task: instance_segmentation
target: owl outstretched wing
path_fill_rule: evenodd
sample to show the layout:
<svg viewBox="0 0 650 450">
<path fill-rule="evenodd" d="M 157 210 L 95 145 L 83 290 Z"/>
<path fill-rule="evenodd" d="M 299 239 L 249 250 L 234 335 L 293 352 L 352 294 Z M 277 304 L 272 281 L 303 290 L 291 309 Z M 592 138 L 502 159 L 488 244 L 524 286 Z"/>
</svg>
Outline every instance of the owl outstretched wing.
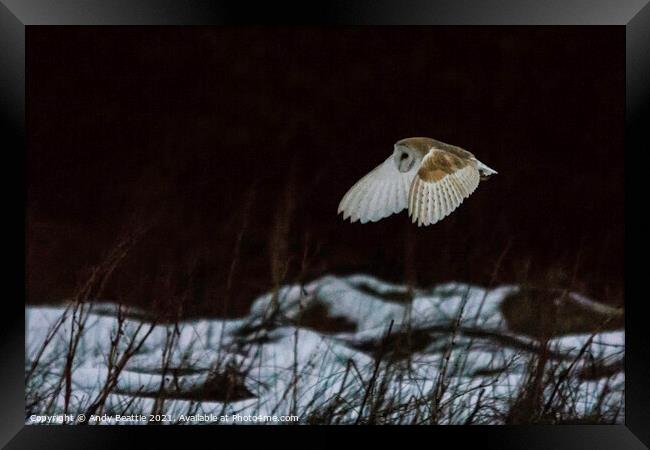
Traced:
<svg viewBox="0 0 650 450">
<path fill-rule="evenodd" d="M 371 171 L 350 188 L 341 201 L 338 208 L 338 213 L 342 212 L 344 219 L 350 218 L 351 222 L 361 221 L 361 223 L 374 222 L 401 211 L 407 207 L 409 189 L 417 171 L 417 164 L 409 172 L 399 172 L 392 155 L 388 159 Z"/>
<path fill-rule="evenodd" d="M 453 211 L 468 197 L 473 193 L 480 181 L 480 174 L 478 168 L 478 162 L 470 153 L 466 152 L 469 156 L 449 151 L 432 148 L 424 157 L 411 184 L 408 199 L 408 211 L 413 223 L 417 222 L 418 226 L 433 224 L 441 220 Z"/>
</svg>

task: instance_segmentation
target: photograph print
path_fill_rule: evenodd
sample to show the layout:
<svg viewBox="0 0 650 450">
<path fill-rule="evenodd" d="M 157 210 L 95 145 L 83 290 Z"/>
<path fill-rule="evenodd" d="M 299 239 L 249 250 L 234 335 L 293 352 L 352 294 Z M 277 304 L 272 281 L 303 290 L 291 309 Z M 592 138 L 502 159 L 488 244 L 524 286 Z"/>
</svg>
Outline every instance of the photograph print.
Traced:
<svg viewBox="0 0 650 450">
<path fill-rule="evenodd" d="M 431 26 L 407 27 L 59 27 L 27 27 L 26 82 L 26 184 L 25 423 L 123 424 L 396 425 L 623 424 L 625 420 L 623 214 L 625 31 L 620 27 L 505 27 Z"/>
</svg>

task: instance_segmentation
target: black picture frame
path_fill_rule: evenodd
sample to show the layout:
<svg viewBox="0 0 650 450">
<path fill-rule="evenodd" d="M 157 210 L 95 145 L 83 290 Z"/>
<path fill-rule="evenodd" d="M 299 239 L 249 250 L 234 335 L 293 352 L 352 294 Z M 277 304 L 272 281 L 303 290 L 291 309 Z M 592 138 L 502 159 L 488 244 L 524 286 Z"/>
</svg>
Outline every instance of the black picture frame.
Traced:
<svg viewBox="0 0 650 450">
<path fill-rule="evenodd" d="M 24 426 L 24 303 L 17 300 L 25 297 L 25 257 L 24 240 L 15 238 L 25 234 L 25 139 L 28 132 L 25 121 L 26 29 L 31 26 L 54 25 L 227 25 L 245 24 L 382 25 L 410 24 L 449 25 L 614 25 L 626 28 L 626 153 L 628 158 L 650 147 L 648 113 L 650 107 L 650 6 L 646 0 L 567 0 L 560 2 L 540 2 L 532 0 L 434 1 L 313 1 L 300 3 L 233 1 L 200 1 L 58 0 L 1 0 L 0 5 L 0 101 L 3 155 L 11 157 L 4 165 L 5 205 L 12 235 L 5 239 L 14 246 L 6 253 L 10 269 L 4 282 L 13 288 L 5 296 L 2 333 L 2 396 L 4 413 L 0 422 L 0 442 L 8 448 L 107 448 L 136 445 L 136 438 L 150 443 L 154 435 L 167 438 L 190 431 L 183 427 L 169 427 L 162 433 L 159 427 L 50 427 Z M 372 429 L 374 436 L 385 439 L 388 433 L 399 439 L 453 439 L 456 446 L 469 441 L 496 448 L 557 449 L 561 448 L 618 449 L 647 448 L 650 442 L 649 348 L 643 340 L 645 325 L 641 298 L 632 298 L 629 281 L 626 296 L 626 413 L 625 426 L 531 426 L 509 427 L 424 427 L 416 429 Z M 343 436 L 360 432 L 348 429 L 322 432 L 322 442 L 336 443 Z M 242 428 L 202 427 L 200 433 L 230 437 Z M 286 442 L 292 429 L 285 427 L 271 430 L 267 427 L 264 431 Z"/>
</svg>

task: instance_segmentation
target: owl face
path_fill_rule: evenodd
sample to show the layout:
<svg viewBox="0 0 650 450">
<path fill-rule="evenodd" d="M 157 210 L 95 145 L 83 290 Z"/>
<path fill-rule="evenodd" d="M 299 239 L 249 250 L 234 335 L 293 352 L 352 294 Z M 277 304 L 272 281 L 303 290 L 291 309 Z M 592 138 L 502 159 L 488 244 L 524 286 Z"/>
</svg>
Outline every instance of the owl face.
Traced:
<svg viewBox="0 0 650 450">
<path fill-rule="evenodd" d="M 393 158 L 397 168 L 400 172 L 404 173 L 408 172 L 422 159 L 418 152 L 411 148 L 405 145 L 396 144 L 394 149 Z"/>
</svg>

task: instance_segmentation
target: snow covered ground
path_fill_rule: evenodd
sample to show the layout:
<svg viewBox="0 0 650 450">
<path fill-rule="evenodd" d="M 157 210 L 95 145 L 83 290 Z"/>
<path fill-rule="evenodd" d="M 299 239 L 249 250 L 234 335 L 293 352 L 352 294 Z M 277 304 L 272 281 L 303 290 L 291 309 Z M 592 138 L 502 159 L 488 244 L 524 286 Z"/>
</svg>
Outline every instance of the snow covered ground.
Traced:
<svg viewBox="0 0 650 450">
<path fill-rule="evenodd" d="M 379 423 L 420 423 L 435 417 L 435 423 L 503 423 L 517 398 L 529 387 L 532 363 L 544 359 L 546 373 L 541 391 L 543 409 L 557 420 L 596 417 L 622 423 L 624 419 L 622 358 L 624 354 L 624 331 L 616 330 L 555 336 L 543 348 L 535 338 L 510 332 L 502 310 L 503 299 L 519 290 L 516 286 L 501 286 L 490 290 L 459 283 L 441 285 L 429 290 L 414 290 L 383 282 L 365 274 L 342 277 L 326 276 L 302 286 L 287 286 L 256 299 L 247 317 L 235 320 L 199 320 L 157 325 L 146 313 L 108 303 L 87 304 L 80 310 L 72 306 L 26 307 L 27 423 L 35 423 L 34 414 L 84 414 L 91 423 L 145 423 L 150 419 L 169 423 L 286 423 L 286 416 L 297 416 L 299 422 L 354 423 L 358 418 Z M 70 379 L 70 392 L 66 395 L 66 356 L 76 344 Z M 581 307 L 601 306 L 572 294 L 565 299 Z M 105 397 L 103 389 L 115 378 L 115 383 Z"/>
</svg>

